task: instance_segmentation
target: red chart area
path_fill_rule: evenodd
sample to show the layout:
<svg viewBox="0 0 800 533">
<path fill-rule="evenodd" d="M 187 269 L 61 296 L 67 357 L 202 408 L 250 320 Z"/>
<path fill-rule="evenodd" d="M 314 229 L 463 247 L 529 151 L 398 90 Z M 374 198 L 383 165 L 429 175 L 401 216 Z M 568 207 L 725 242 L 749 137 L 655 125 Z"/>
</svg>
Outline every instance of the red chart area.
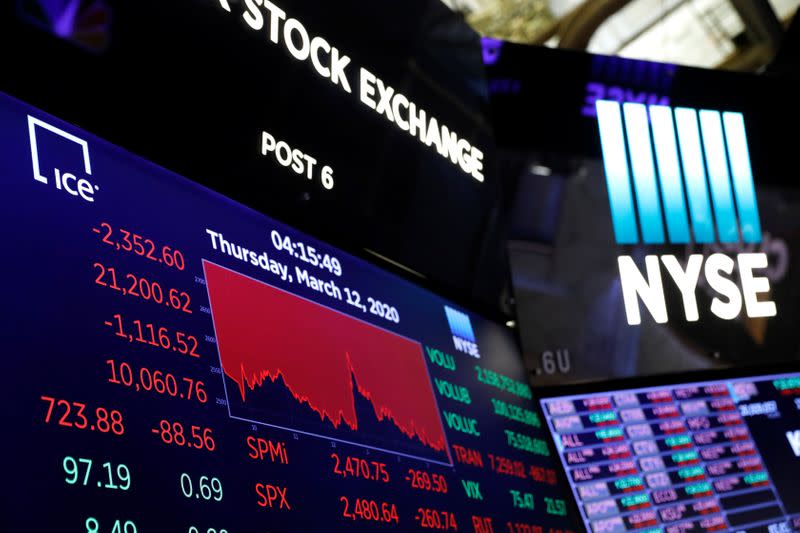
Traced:
<svg viewBox="0 0 800 533">
<path fill-rule="evenodd" d="M 333 429 L 349 428 L 352 432 L 348 438 L 358 439 L 359 421 L 354 390 L 369 402 L 378 421 L 392 424 L 406 437 L 438 452 L 447 453 L 444 431 L 420 344 L 212 263 L 203 261 L 222 367 L 225 374 L 238 385 L 238 393 L 245 404 L 266 383 L 281 379 L 297 402 L 312 410 Z"/>
</svg>

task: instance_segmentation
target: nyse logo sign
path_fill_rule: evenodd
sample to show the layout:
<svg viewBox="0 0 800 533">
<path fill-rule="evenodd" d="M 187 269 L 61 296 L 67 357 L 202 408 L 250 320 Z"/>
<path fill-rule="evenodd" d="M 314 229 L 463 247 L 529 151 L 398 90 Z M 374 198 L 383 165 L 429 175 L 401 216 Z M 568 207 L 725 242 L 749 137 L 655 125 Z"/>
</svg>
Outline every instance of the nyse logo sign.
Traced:
<svg viewBox="0 0 800 533">
<path fill-rule="evenodd" d="M 43 174 L 44 170 L 41 163 L 39 134 L 43 130 L 55 135 L 66 141 L 72 143 L 81 149 L 83 169 L 71 169 L 73 173 L 58 167 L 52 168 L 54 186 L 72 196 L 80 198 L 87 202 L 94 203 L 94 193 L 100 188 L 92 184 L 87 177 L 79 177 L 74 174 L 84 172 L 86 176 L 92 176 L 92 170 L 87 141 L 29 115 L 28 120 L 28 127 L 31 152 L 33 175 L 35 181 L 48 185 L 51 179 Z"/>
<path fill-rule="evenodd" d="M 629 245 L 642 243 L 646 245 L 701 243 L 759 243 L 762 235 L 743 116 L 739 114 L 663 106 L 597 101 L 597 112 L 614 233 L 618 244 Z M 662 275 L 665 270 L 681 293 L 686 321 L 697 321 L 699 316 L 696 292 L 702 271 L 708 286 L 716 293 L 709 310 L 717 317 L 728 320 L 738 317 L 743 307 L 748 317 L 776 316 L 775 304 L 758 296 L 770 290 L 768 278 L 755 275 L 754 270 L 769 266 L 765 253 L 740 253 L 735 258 L 716 252 L 706 258 L 701 254 L 691 254 L 683 266 L 674 255 L 649 255 L 644 258 L 645 273 L 641 272 L 631 256 L 623 254 L 618 260 L 625 307 L 629 325 L 641 324 L 639 299 L 658 323 L 666 323 L 668 319 Z"/>
<path fill-rule="evenodd" d="M 800 430 L 795 430 L 793 431 L 787 431 L 785 435 L 793 452 L 796 457 L 800 458 Z"/>
<path fill-rule="evenodd" d="M 480 356 L 474 333 L 469 316 L 464 313 L 451 308 L 445 305 L 445 312 L 447 319 L 453 338 L 455 348 L 460 351 L 476 358 L 480 358 Z"/>
</svg>

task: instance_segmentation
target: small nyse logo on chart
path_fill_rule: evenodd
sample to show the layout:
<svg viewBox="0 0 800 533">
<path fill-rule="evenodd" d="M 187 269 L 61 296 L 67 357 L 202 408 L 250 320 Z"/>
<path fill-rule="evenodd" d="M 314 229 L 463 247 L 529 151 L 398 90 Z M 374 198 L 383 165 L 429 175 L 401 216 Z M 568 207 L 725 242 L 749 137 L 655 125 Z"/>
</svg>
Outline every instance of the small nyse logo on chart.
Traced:
<svg viewBox="0 0 800 533">
<path fill-rule="evenodd" d="M 99 186 L 92 184 L 88 177 L 92 175 L 92 168 L 88 144 L 86 140 L 79 138 L 63 130 L 29 115 L 28 120 L 28 126 L 32 161 L 33 179 L 48 186 L 51 180 L 56 188 L 74 197 L 78 197 L 87 202 L 94 203 L 94 193 L 99 190 Z M 75 163 L 77 154 L 80 153 L 80 164 Z M 62 165 L 69 161 L 67 169 Z"/>
<path fill-rule="evenodd" d="M 446 306 L 444 306 L 445 312 L 453 338 L 455 348 L 460 351 L 479 359 L 480 355 L 475 336 L 469 316 L 466 314 Z"/>
<path fill-rule="evenodd" d="M 739 113 L 641 104 L 598 101 L 596 105 L 615 241 L 622 245 L 655 245 L 699 243 L 760 243 L 762 234 L 743 115 Z M 739 317 L 743 308 L 748 317 L 771 317 L 777 314 L 775 303 L 767 300 L 769 280 L 753 271 L 769 267 L 766 253 L 740 253 L 734 258 L 721 252 L 707 256 L 692 253 L 683 263 L 674 255 L 646 255 L 644 259 L 645 273 L 641 271 L 631 255 L 619 255 L 618 262 L 625 308 L 629 325 L 641 324 L 639 299 L 657 323 L 669 322 L 662 273 L 662 266 L 680 292 L 686 321 L 699 321 L 697 289 L 701 273 L 714 294 L 709 311 L 719 318 L 729 320 Z"/>
</svg>

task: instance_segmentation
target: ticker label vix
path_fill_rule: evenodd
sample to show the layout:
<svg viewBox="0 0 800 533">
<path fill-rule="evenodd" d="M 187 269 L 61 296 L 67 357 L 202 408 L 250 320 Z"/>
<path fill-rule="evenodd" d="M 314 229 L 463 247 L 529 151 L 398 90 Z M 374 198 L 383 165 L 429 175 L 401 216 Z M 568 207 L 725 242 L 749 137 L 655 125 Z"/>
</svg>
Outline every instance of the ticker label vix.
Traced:
<svg viewBox="0 0 800 533">
<path fill-rule="evenodd" d="M 743 116 L 739 113 L 628 103 L 598 101 L 596 105 L 606 179 L 616 242 L 623 245 L 649 245 L 701 243 L 760 243 L 762 235 Z M 697 290 L 701 272 L 709 286 L 716 294 L 710 304 L 710 312 L 724 320 L 736 319 L 743 310 L 748 317 L 771 317 L 777 314 L 775 303 L 763 297 L 770 289 L 768 278 L 755 275 L 754 270 L 769 267 L 766 253 L 740 253 L 734 258 L 722 253 L 691 254 L 683 265 L 675 255 L 645 255 L 643 273 L 630 254 L 617 257 L 628 324 L 641 324 L 639 299 L 657 323 L 669 322 L 663 279 L 665 271 L 680 292 L 685 320 L 699 321 Z"/>
<path fill-rule="evenodd" d="M 446 306 L 444 308 L 447 319 L 453 338 L 454 345 L 456 349 L 473 357 L 480 358 L 480 354 L 478 348 L 475 336 L 469 316 L 466 314 Z"/>
<path fill-rule="evenodd" d="M 51 179 L 43 174 L 44 170 L 40 157 L 40 142 L 39 135 L 43 130 L 79 147 L 81 151 L 83 162 L 83 169 L 71 168 L 60 168 L 60 165 L 52 168 L 52 178 L 54 186 L 72 196 L 78 197 L 87 202 L 93 203 L 95 193 L 100 187 L 92 184 L 87 177 L 92 175 L 92 170 L 87 141 L 29 115 L 28 120 L 28 125 L 34 181 L 48 185 Z M 86 173 L 84 177 L 79 177 L 82 173 Z"/>
</svg>

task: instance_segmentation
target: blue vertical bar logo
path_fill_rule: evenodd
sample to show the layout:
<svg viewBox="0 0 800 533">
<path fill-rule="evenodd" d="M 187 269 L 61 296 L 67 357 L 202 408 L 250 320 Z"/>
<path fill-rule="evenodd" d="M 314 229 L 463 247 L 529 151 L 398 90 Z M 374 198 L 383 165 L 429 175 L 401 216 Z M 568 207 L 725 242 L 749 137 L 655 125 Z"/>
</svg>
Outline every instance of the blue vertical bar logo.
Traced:
<svg viewBox="0 0 800 533">
<path fill-rule="evenodd" d="M 480 357 L 475 336 L 469 316 L 448 306 L 444 307 L 446 317 L 452 334 L 455 348 L 476 358 Z"/>
<path fill-rule="evenodd" d="M 627 103 L 600 100 L 596 104 L 604 165 L 615 238 L 618 244 L 708 243 L 761 242 L 762 235 L 743 116 L 738 113 Z"/>
</svg>

